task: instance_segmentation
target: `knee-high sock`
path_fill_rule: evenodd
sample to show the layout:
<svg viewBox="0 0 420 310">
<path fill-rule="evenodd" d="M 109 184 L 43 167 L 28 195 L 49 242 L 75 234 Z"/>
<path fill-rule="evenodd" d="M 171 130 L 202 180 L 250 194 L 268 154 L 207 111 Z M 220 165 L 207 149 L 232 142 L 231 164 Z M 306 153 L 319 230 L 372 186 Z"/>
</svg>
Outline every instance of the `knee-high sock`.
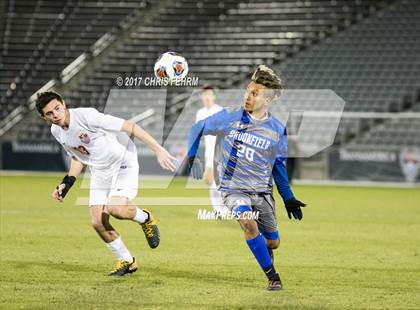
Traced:
<svg viewBox="0 0 420 310">
<path fill-rule="evenodd" d="M 133 258 L 131 254 L 123 242 L 120 236 L 118 238 L 111 242 L 107 243 L 107 246 L 110 250 L 117 258 L 118 259 L 122 259 L 126 261 L 130 262 L 134 259 Z"/>
<path fill-rule="evenodd" d="M 261 234 L 258 234 L 258 236 L 252 239 L 246 241 L 250 249 L 254 255 L 260 266 L 263 270 L 265 270 L 273 264 L 272 260 L 269 254 L 264 238 Z"/>
<path fill-rule="evenodd" d="M 135 221 L 140 224 L 141 224 L 147 221 L 148 219 L 148 214 L 142 210 L 137 207 L 136 208 L 136 213 L 133 219 Z"/>
<path fill-rule="evenodd" d="M 213 182 L 209 188 L 209 192 L 212 205 L 214 211 L 221 211 L 224 209 L 224 205 L 223 205 L 220 192 L 218 190 L 216 185 L 214 181 Z"/>
</svg>

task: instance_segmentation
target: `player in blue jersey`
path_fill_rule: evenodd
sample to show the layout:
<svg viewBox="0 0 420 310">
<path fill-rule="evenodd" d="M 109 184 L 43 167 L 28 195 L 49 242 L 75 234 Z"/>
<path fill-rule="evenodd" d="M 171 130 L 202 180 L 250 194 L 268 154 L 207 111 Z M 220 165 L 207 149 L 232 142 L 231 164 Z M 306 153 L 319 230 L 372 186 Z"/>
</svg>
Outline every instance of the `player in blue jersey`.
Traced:
<svg viewBox="0 0 420 310">
<path fill-rule="evenodd" d="M 249 247 L 268 279 L 268 290 L 282 290 L 282 283 L 273 263 L 273 250 L 279 247 L 280 241 L 276 218 L 275 202 L 272 193 L 272 178 L 284 202 L 289 218 L 302 219 L 303 215 L 301 208 L 306 205 L 295 198 L 288 181 L 285 163 L 287 156 L 287 139 L 286 130 L 283 124 L 268 112 L 269 106 L 274 98 L 280 95 L 282 87 L 281 79 L 269 68 L 261 64 L 254 73 L 246 90 L 243 107 L 231 110 L 225 109 L 193 125 L 189 133 L 188 161 L 190 173 L 197 179 L 202 177 L 202 164 L 196 155 L 199 147 L 200 140 L 203 135 L 216 135 L 218 142 L 215 154 L 215 177 L 225 205 L 236 215 L 239 223 L 244 232 L 244 236 Z M 252 211 L 259 212 L 258 219 L 254 220 L 250 215 Z"/>
</svg>

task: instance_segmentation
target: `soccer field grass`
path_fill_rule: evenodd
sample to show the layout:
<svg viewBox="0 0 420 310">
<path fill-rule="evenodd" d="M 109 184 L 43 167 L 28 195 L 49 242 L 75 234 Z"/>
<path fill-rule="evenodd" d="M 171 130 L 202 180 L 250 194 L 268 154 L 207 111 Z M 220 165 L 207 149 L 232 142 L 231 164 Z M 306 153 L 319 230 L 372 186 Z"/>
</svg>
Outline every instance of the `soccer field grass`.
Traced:
<svg viewBox="0 0 420 310">
<path fill-rule="evenodd" d="M 159 221 L 161 233 L 161 246 L 154 250 L 149 249 L 139 226 L 129 221 L 111 221 L 122 235 L 125 242 L 140 263 L 140 269 L 134 275 L 118 278 L 104 276 L 114 264 L 114 258 L 90 226 L 87 207 L 74 206 L 76 197 L 88 194 L 75 186 L 63 204 L 54 203 L 49 194 L 61 177 L 43 176 L 0 176 L 1 230 L 1 281 L 0 308 L 55 309 L 142 309 L 229 308 L 251 309 L 270 308 L 295 309 L 418 309 L 420 305 L 420 190 L 414 189 L 295 186 L 294 190 L 297 197 L 308 203 L 302 222 L 290 221 L 278 199 L 277 212 L 282 239 L 280 247 L 276 252 L 275 265 L 280 272 L 285 287 L 283 291 L 269 292 L 265 290 L 266 280 L 243 239 L 239 226 L 235 221 L 197 221 L 197 211 L 204 206 L 150 206 Z M 177 197 L 206 196 L 207 190 L 184 190 L 184 181 L 180 180 L 173 183 L 168 190 L 142 190 L 139 197 Z"/>
</svg>

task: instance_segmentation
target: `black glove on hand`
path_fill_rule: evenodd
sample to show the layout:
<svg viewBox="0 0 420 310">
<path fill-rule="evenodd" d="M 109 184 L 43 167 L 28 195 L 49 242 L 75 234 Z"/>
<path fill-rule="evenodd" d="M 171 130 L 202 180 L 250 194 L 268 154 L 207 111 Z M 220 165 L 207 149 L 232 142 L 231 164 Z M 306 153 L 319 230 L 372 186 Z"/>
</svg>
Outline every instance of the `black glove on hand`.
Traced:
<svg viewBox="0 0 420 310">
<path fill-rule="evenodd" d="M 203 166 L 199 157 L 191 158 L 189 156 L 188 161 L 188 171 L 189 175 L 192 175 L 194 179 L 202 179 L 203 173 Z"/>
<path fill-rule="evenodd" d="M 64 198 L 68 192 L 75 182 L 77 177 L 71 176 L 66 175 L 63 179 L 60 185 L 63 184 L 66 186 L 61 190 L 61 197 Z M 59 186 L 57 186 L 57 189 L 59 189 Z"/>
<path fill-rule="evenodd" d="M 306 206 L 306 204 L 294 198 L 291 199 L 285 202 L 285 206 L 288 214 L 289 219 L 292 219 L 292 214 L 294 218 L 300 220 L 303 218 L 303 214 L 301 208 Z"/>
</svg>

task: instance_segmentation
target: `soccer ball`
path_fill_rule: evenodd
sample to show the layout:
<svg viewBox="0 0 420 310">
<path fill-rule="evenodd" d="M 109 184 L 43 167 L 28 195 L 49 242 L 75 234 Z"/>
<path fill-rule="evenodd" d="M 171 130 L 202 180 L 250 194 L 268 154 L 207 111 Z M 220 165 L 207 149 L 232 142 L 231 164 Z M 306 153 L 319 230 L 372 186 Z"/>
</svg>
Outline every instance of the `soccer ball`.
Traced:
<svg viewBox="0 0 420 310">
<path fill-rule="evenodd" d="M 176 80 L 185 78 L 188 73 L 188 64 L 185 58 L 181 55 L 177 53 L 169 51 L 170 52 L 166 52 L 159 56 L 154 66 L 154 72 L 156 77 L 164 79 L 165 78 L 172 82 L 176 81 Z"/>
</svg>

